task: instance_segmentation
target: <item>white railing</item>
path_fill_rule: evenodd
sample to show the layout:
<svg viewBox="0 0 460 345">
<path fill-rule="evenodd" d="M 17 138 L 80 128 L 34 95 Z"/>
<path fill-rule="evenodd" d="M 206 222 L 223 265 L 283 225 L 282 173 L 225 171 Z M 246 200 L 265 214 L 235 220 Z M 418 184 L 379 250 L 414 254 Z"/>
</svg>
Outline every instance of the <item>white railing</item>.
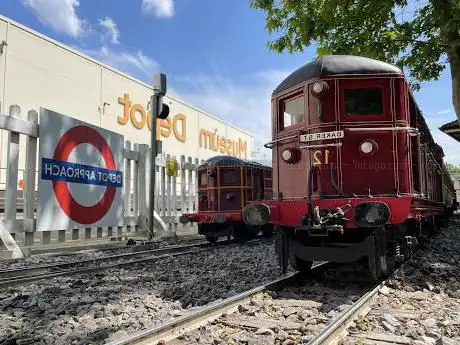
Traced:
<svg viewBox="0 0 460 345">
<path fill-rule="evenodd" d="M 123 226 L 74 229 L 69 231 L 63 230 L 36 231 L 36 217 L 37 195 L 36 188 L 38 180 L 38 149 L 37 140 L 39 136 L 38 113 L 33 110 L 28 112 L 26 120 L 22 120 L 20 106 L 10 106 L 9 115 L 0 115 L 0 129 L 8 131 L 8 138 L 6 144 L 2 149 L 7 151 L 6 172 L 6 180 L 3 186 L 5 190 L 0 190 L 0 227 L 14 239 L 23 246 L 48 245 L 54 242 L 62 243 L 68 241 L 90 241 L 109 238 L 113 240 L 120 239 L 127 234 L 146 230 L 147 225 L 149 201 L 148 197 L 150 169 L 150 150 L 148 145 L 136 144 L 126 141 L 124 149 L 125 170 L 124 174 L 125 210 Z M 180 215 L 184 212 L 195 212 L 197 203 L 196 182 L 196 171 L 198 164 L 198 160 L 183 156 L 178 159 L 166 154 L 166 159 L 175 159 L 179 167 L 178 176 L 168 176 L 166 166 L 166 160 L 162 158 L 157 158 L 157 175 L 155 201 L 156 210 L 168 227 L 168 232 L 172 235 L 177 231 Z M 25 154 L 22 154 L 24 161 L 20 163 L 20 136 L 25 138 Z M 24 181 L 23 190 L 19 189 L 19 179 Z M 2 237 L 3 244 L 8 241 Z"/>
</svg>

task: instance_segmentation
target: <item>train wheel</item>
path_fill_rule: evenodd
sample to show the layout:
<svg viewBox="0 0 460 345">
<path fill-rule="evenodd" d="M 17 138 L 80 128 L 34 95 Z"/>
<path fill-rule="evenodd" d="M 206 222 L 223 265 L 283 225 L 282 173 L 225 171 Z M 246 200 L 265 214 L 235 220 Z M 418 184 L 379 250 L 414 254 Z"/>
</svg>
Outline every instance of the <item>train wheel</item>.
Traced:
<svg viewBox="0 0 460 345">
<path fill-rule="evenodd" d="M 368 240 L 369 242 L 368 265 L 369 270 L 371 277 L 374 281 L 378 281 L 381 275 L 380 244 L 378 233 L 370 235 Z"/>
<path fill-rule="evenodd" d="M 219 237 L 213 236 L 206 236 L 207 241 L 214 244 L 217 242 L 218 238 Z"/>
<path fill-rule="evenodd" d="M 244 223 L 240 222 L 235 222 L 233 225 L 233 235 L 236 241 L 240 242 L 244 242 L 250 239 L 250 234 L 249 230 Z"/>
<path fill-rule="evenodd" d="M 378 281 L 382 278 L 387 278 L 393 273 L 395 264 L 393 248 L 390 241 L 391 237 L 389 234 L 390 229 L 383 227 L 381 227 L 374 230 L 374 233 L 369 237 L 370 245 L 368 260 L 369 269 L 371 277 L 374 281 Z"/>
<path fill-rule="evenodd" d="M 249 232 L 249 236 L 251 239 L 257 237 L 257 234 L 258 236 L 260 230 L 259 227 L 252 226 L 250 227 L 247 226 L 247 228 Z"/>
<path fill-rule="evenodd" d="M 273 235 L 274 231 L 274 228 L 272 224 L 267 224 L 262 227 L 262 233 L 264 237 L 269 238 Z"/>
<path fill-rule="evenodd" d="M 382 277 L 386 278 L 392 275 L 394 271 L 395 263 L 394 250 L 389 233 L 390 229 L 383 227 L 378 229 L 377 228 L 378 235 L 380 239 L 380 252 L 379 256 L 381 273 Z"/>
<path fill-rule="evenodd" d="M 280 266 L 283 275 L 284 274 L 285 274 L 287 270 L 288 262 L 288 239 L 286 231 L 282 227 L 278 226 L 275 226 L 274 230 L 275 234 L 275 250 L 277 254 L 278 258 L 278 262 Z"/>
<path fill-rule="evenodd" d="M 289 259 L 291 265 L 294 269 L 302 273 L 307 273 L 311 272 L 313 261 L 306 261 L 295 256 L 291 255 L 290 254 Z"/>
</svg>

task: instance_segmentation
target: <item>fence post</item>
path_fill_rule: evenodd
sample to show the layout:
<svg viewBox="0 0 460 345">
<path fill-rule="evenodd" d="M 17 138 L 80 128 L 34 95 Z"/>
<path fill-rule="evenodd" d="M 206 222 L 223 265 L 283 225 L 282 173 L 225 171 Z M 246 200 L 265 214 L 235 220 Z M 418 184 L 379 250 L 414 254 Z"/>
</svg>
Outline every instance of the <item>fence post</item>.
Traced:
<svg viewBox="0 0 460 345">
<path fill-rule="evenodd" d="M 125 197 L 125 212 L 124 216 L 127 216 L 131 214 L 130 205 L 131 180 L 131 160 L 126 158 L 125 171 L 125 183 L 124 187 Z M 131 148 L 131 143 L 128 139 L 125 144 L 125 150 L 130 150 Z"/>
<path fill-rule="evenodd" d="M 49 231 L 43 231 L 42 234 L 42 245 L 49 245 L 51 242 L 51 232 Z"/>
<path fill-rule="evenodd" d="M 7 165 L 6 178 L 5 205 L 5 219 L 16 219 L 17 186 L 18 182 L 18 169 L 19 147 L 19 133 L 10 131 L 8 131 Z M 19 106 L 15 105 L 11 105 L 9 109 L 9 116 L 19 119 L 21 110 Z"/>
<path fill-rule="evenodd" d="M 144 144 L 138 145 L 138 153 L 137 172 L 135 184 L 138 192 L 137 196 L 138 208 L 138 223 L 140 229 L 147 229 L 148 224 L 147 197 L 148 193 L 145 192 L 150 189 L 148 189 L 146 174 L 146 160 L 148 153 L 148 146 Z"/>
<path fill-rule="evenodd" d="M 176 175 L 173 175 L 171 179 L 172 180 L 171 191 L 171 206 L 170 208 L 172 213 L 171 214 L 171 227 L 172 225 L 174 235 L 176 235 L 177 227 L 177 179 Z M 177 163 L 176 156 L 171 158 L 175 161 L 176 165 Z"/>
<path fill-rule="evenodd" d="M 166 196 L 167 216 L 168 230 L 170 233 L 171 229 L 171 215 L 172 217 L 171 210 L 171 203 L 172 205 L 171 198 L 171 176 L 168 174 L 166 174 Z M 167 161 L 171 159 L 170 153 L 169 155 L 168 153 L 166 157 Z"/>
<path fill-rule="evenodd" d="M 145 206 L 146 210 L 145 213 L 148 217 L 148 210 L 150 203 L 149 205 L 150 199 L 149 201 L 150 195 L 146 192 L 150 190 L 150 179 L 151 175 L 150 171 L 151 167 L 151 156 L 150 149 L 148 145 L 143 145 L 145 149 L 145 154 L 144 161 L 145 167 L 144 171 L 145 177 L 145 192 L 144 190 L 145 196 L 144 198 L 145 202 Z M 158 198 L 155 198 L 155 207 L 157 204 Z M 155 187 L 157 191 L 158 186 L 157 183 Z M 154 193 L 158 196 L 158 192 Z M 156 176 L 158 178 L 157 173 Z"/>
<path fill-rule="evenodd" d="M 61 243 L 65 242 L 66 236 L 66 231 L 64 230 L 59 230 L 58 233 L 58 241 Z"/>
<path fill-rule="evenodd" d="M 160 166 L 161 186 L 161 193 L 162 197 L 161 204 L 161 217 L 168 223 L 169 221 L 165 219 L 166 215 L 167 200 L 166 189 L 166 175 L 165 170 L 166 170 L 165 166 L 162 166 L 161 168 Z"/>
<path fill-rule="evenodd" d="M 138 207 L 139 201 L 138 203 L 139 191 L 139 186 L 137 182 L 138 175 L 139 169 L 139 146 L 138 144 L 134 144 L 133 150 L 137 152 L 137 160 L 133 162 L 134 166 L 133 167 L 133 175 L 134 179 L 133 184 L 133 214 L 136 218 L 138 215 Z M 140 224 L 137 221 L 138 225 Z"/>
<path fill-rule="evenodd" d="M 194 203 L 194 211 L 196 212 L 198 209 L 198 182 L 196 177 L 195 180 L 193 182 L 193 191 L 195 192 Z M 195 172 L 195 176 L 199 175 L 198 174 L 199 161 L 198 158 L 195 158 L 195 163 L 193 169 Z"/>
<path fill-rule="evenodd" d="M 181 185 L 181 215 L 185 213 L 186 213 L 187 206 L 186 189 L 186 174 L 187 170 L 186 169 L 186 164 L 185 157 L 183 154 L 181 157 L 180 169 Z"/>
<path fill-rule="evenodd" d="M 37 156 L 37 138 L 29 136 L 28 135 L 26 143 L 26 161 L 24 181 L 24 220 L 28 219 L 33 220 L 35 211 L 35 202 L 36 198 L 35 189 L 36 162 Z M 29 229 L 25 229 L 24 246 L 32 246 L 34 243 L 35 228 Z M 38 123 L 38 113 L 34 110 L 28 111 L 28 122 Z"/>
<path fill-rule="evenodd" d="M 188 191 L 187 198 L 187 209 L 188 213 L 193 212 L 193 191 L 192 182 L 193 166 L 192 157 L 188 156 L 188 162 L 187 181 L 187 193 Z"/>
</svg>

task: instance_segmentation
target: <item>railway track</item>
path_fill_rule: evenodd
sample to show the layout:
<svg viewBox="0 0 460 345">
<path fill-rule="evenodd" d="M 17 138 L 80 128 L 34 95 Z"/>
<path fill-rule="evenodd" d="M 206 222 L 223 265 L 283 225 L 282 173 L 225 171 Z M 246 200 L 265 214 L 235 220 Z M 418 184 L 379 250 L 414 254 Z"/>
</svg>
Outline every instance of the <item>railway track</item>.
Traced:
<svg viewBox="0 0 460 345">
<path fill-rule="evenodd" d="M 44 279 L 77 273 L 86 273 L 118 267 L 127 266 L 152 260 L 154 260 L 170 256 L 186 255 L 208 250 L 216 246 L 206 241 L 196 243 L 183 245 L 176 245 L 160 248 L 105 256 L 101 257 L 61 263 L 45 264 L 17 269 L 0 269 L 0 288 L 7 287 L 32 281 Z M 227 245 L 236 245 L 235 241 L 231 240 L 222 240 L 218 242 L 218 246 Z M 251 241 L 259 240 L 257 239 Z"/>
<path fill-rule="evenodd" d="M 188 333 L 208 324 L 234 325 L 238 323 L 237 318 L 230 317 L 232 313 L 236 312 L 241 309 L 246 310 L 242 305 L 248 305 L 255 299 L 262 298 L 264 293 L 272 291 L 279 291 L 288 286 L 302 281 L 306 278 L 298 272 L 294 272 L 229 298 L 211 303 L 204 307 L 167 322 L 148 329 L 137 332 L 124 338 L 109 342 L 110 345 L 138 345 L 171 343 L 172 344 L 192 344 L 194 341 L 177 340 Z M 308 342 L 309 345 L 329 344 L 336 343 L 338 337 L 349 325 L 371 302 L 385 283 L 385 281 L 368 289 L 364 289 L 365 293 L 351 305 L 330 321 L 325 328 Z M 313 274 L 319 274 L 331 267 L 335 269 L 333 264 L 324 262 L 316 264 L 313 268 Z M 266 321 L 267 329 L 287 326 L 287 329 L 297 327 L 288 324 L 295 324 L 291 322 L 280 322 L 278 326 L 274 325 L 274 321 L 270 319 Z M 252 331 L 261 332 L 262 323 L 258 329 L 255 321 L 252 326 L 250 319 L 243 317 L 242 328 L 252 328 Z M 291 306 L 315 305 L 320 303 L 302 300 L 297 301 L 289 300 Z"/>
</svg>

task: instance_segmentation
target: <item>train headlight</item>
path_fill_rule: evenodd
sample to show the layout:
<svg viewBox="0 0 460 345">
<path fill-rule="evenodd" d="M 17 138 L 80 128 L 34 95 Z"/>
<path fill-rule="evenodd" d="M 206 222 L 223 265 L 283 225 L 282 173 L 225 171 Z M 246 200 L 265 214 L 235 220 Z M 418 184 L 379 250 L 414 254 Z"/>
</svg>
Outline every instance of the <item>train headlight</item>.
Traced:
<svg viewBox="0 0 460 345">
<path fill-rule="evenodd" d="M 298 159 L 300 155 L 299 150 L 295 148 L 287 148 L 289 149 L 284 149 L 281 153 L 281 158 L 287 163 L 295 163 Z"/>
<path fill-rule="evenodd" d="M 370 154 L 374 152 L 377 148 L 377 144 L 374 141 L 370 140 L 366 140 L 362 142 L 361 143 L 359 147 L 360 151 L 364 154 Z"/>
<path fill-rule="evenodd" d="M 357 204 L 354 208 L 354 219 L 357 225 L 361 227 L 375 227 L 384 226 L 390 219 L 391 213 L 389 208 L 387 204 L 382 202 L 364 202 Z"/>
<path fill-rule="evenodd" d="M 314 82 L 311 88 L 311 91 L 313 95 L 317 97 L 322 96 L 328 91 L 329 87 L 327 83 L 323 81 L 316 81 L 318 82 Z"/>
<path fill-rule="evenodd" d="M 293 152 L 291 150 L 287 149 L 286 149 L 282 151 L 282 157 L 284 161 L 290 161 L 293 157 Z"/>
<path fill-rule="evenodd" d="M 267 224 L 270 220 L 270 209 L 267 205 L 263 204 L 249 204 L 244 207 L 242 213 L 242 217 L 245 224 L 253 226 L 261 226 Z"/>
</svg>

